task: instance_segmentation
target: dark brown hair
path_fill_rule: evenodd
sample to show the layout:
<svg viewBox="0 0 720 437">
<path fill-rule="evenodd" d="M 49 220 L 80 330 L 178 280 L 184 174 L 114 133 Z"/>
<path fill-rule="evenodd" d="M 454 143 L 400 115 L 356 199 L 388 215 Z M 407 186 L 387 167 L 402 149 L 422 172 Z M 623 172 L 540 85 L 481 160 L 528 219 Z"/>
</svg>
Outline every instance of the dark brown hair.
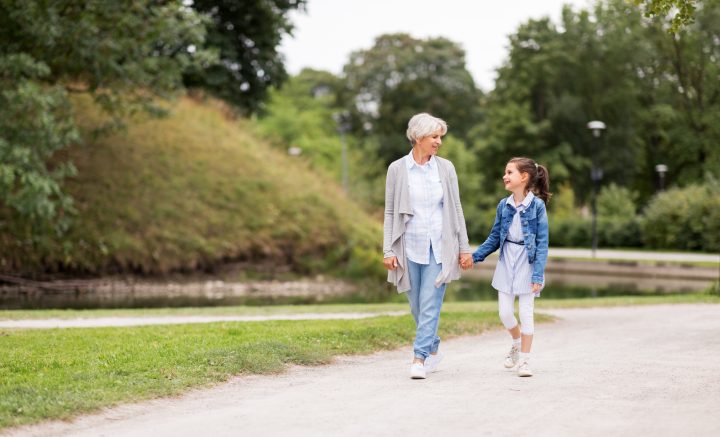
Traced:
<svg viewBox="0 0 720 437">
<path fill-rule="evenodd" d="M 529 179 L 526 188 L 534 193 L 538 197 L 540 198 L 547 204 L 553 194 L 549 191 L 549 186 L 550 180 L 547 168 L 538 164 L 533 159 L 522 157 L 514 157 L 507 162 L 510 163 L 514 163 L 520 173 L 528 173 Z"/>
</svg>

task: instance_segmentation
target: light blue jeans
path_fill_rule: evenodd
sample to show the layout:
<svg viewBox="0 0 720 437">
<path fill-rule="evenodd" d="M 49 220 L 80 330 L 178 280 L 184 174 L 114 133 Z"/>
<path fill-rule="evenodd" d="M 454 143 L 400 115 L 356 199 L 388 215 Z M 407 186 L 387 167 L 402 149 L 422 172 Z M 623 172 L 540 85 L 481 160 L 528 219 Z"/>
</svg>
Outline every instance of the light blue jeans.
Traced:
<svg viewBox="0 0 720 437">
<path fill-rule="evenodd" d="M 441 338 L 437 335 L 440 313 L 447 284 L 443 284 L 439 287 L 434 286 L 435 279 L 442 270 L 442 265 L 436 263 L 431 246 L 430 251 L 429 264 L 418 264 L 408 259 L 408 266 L 411 288 L 406 294 L 410 304 L 411 310 L 416 326 L 416 337 L 413 345 L 415 358 L 426 359 L 429 355 L 437 352 Z"/>
</svg>

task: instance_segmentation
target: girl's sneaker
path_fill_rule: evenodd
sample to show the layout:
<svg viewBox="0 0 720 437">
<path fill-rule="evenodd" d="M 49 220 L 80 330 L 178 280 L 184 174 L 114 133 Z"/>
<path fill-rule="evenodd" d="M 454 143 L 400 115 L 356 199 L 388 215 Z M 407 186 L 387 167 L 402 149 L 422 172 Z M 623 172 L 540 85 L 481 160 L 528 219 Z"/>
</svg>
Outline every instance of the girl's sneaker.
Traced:
<svg viewBox="0 0 720 437">
<path fill-rule="evenodd" d="M 518 376 L 523 377 L 529 377 L 533 376 L 532 370 L 530 369 L 529 362 L 528 360 L 525 360 L 519 363 L 517 371 L 518 371 Z"/>
<path fill-rule="evenodd" d="M 505 359 L 504 363 L 504 367 L 509 369 L 514 367 L 517 363 L 519 358 L 519 350 L 517 346 L 513 345 Z"/>
</svg>

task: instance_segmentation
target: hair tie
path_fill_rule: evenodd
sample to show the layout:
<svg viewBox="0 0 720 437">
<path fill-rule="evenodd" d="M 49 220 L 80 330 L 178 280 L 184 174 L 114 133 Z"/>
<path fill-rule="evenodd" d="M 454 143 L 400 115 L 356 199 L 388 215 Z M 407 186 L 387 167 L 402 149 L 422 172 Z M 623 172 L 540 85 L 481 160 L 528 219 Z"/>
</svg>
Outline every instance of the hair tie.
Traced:
<svg viewBox="0 0 720 437">
<path fill-rule="evenodd" d="M 536 169 L 538 169 L 538 165 L 536 162 L 535 165 Z"/>
</svg>

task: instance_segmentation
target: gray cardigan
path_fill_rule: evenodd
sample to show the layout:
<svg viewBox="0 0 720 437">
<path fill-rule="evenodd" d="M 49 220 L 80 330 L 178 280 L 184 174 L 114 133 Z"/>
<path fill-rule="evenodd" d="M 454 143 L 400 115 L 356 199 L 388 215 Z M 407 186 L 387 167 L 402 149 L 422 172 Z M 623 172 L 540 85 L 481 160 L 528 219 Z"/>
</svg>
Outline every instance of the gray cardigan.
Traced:
<svg viewBox="0 0 720 437">
<path fill-rule="evenodd" d="M 410 279 L 408 273 L 404 241 L 405 225 L 413 216 L 409 194 L 407 169 L 403 157 L 391 163 L 388 169 L 386 181 L 383 249 L 385 258 L 395 256 L 398 260 L 398 268 L 389 271 L 387 280 L 395 285 L 400 293 L 410 291 Z M 453 164 L 448 160 L 435 156 L 438 162 L 438 169 L 443 189 L 442 270 L 435 280 L 436 287 L 460 278 L 459 253 L 472 253 L 469 243 L 465 221 L 460 199 L 457 175 Z"/>
</svg>

